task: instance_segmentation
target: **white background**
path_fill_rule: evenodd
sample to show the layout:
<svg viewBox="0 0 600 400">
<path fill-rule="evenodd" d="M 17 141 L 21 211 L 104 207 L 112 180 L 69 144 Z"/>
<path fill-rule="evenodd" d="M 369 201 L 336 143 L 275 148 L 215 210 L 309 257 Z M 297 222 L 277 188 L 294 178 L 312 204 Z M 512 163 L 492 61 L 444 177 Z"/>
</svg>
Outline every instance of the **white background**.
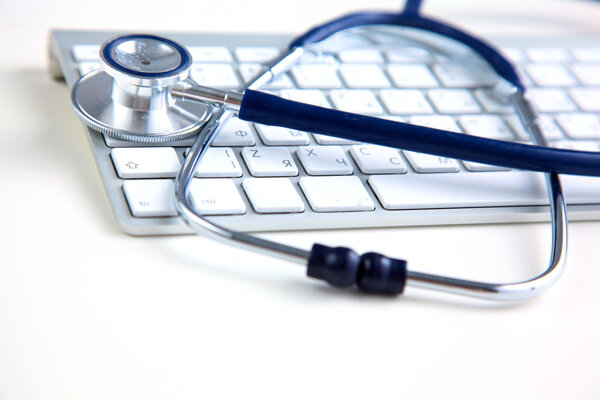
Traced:
<svg viewBox="0 0 600 400">
<path fill-rule="evenodd" d="M 211 2 L 157 1 L 0 1 L 0 122 L 0 399 L 84 399 L 293 398 L 600 398 L 600 267 L 600 223 L 572 223 L 568 264 L 563 278 L 543 297 L 521 304 L 497 304 L 409 290 L 405 298 L 380 298 L 338 291 L 305 279 L 301 268 L 237 250 L 198 237 L 134 238 L 121 233 L 115 224 L 80 123 L 71 111 L 65 84 L 51 80 L 45 73 L 45 43 L 49 27 L 156 30 L 298 32 L 339 13 L 366 8 L 395 9 L 397 1 L 226 1 Z M 430 271 L 499 280 L 531 276 L 547 262 L 550 233 L 546 224 L 514 224 L 510 225 L 385 229 L 272 234 L 267 236 L 308 248 L 313 241 L 348 245 L 360 251 L 375 250 L 409 260 L 409 265 Z M 513 32 L 539 34 L 599 30 L 600 5 L 567 1 L 449 2 L 430 0 L 424 10 L 484 33 Z"/>
</svg>

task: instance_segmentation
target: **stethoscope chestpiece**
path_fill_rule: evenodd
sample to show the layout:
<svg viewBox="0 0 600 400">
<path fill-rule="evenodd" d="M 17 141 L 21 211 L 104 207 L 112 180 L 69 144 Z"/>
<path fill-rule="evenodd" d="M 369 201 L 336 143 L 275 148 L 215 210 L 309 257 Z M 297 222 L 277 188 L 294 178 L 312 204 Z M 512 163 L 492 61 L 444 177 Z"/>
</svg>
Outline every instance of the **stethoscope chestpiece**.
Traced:
<svg viewBox="0 0 600 400">
<path fill-rule="evenodd" d="M 194 135 L 207 118 L 210 106 L 194 103 L 177 101 L 171 96 L 170 91 L 174 84 L 188 79 L 192 59 L 190 53 L 181 45 L 171 40 L 157 36 L 144 34 L 131 34 L 113 38 L 105 42 L 100 49 L 100 63 L 103 69 L 93 71 L 80 78 L 73 88 L 71 97 L 75 111 L 90 128 L 119 139 L 140 142 L 162 142 L 181 139 Z"/>
</svg>

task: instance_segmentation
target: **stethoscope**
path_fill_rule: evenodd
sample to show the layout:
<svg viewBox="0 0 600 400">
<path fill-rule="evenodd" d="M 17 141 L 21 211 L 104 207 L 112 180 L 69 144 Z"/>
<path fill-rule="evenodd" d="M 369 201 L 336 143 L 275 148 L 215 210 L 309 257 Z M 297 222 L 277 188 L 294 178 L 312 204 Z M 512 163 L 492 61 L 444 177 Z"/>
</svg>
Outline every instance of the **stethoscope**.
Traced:
<svg viewBox="0 0 600 400">
<path fill-rule="evenodd" d="M 188 78 L 192 60 L 189 52 L 176 42 L 158 36 L 138 34 L 116 37 L 104 43 L 100 51 L 100 61 L 103 68 L 83 76 L 72 88 L 72 102 L 77 113 L 90 128 L 119 139 L 157 143 L 180 139 L 198 134 L 175 180 L 175 205 L 183 219 L 196 232 L 308 266 L 307 275 L 341 288 L 356 286 L 364 292 L 383 294 L 402 294 L 406 285 L 489 299 L 518 300 L 533 297 L 545 291 L 559 278 L 564 268 L 567 244 L 566 208 L 558 173 L 600 176 L 600 153 L 551 148 L 542 134 L 540 120 L 514 67 L 494 48 L 481 40 L 447 24 L 419 15 L 421 0 L 409 0 L 401 13 L 366 12 L 348 15 L 316 27 L 292 41 L 287 51 L 275 60 L 242 92 L 223 90 L 199 86 Z M 197 165 L 219 128 L 233 114 L 246 121 L 295 129 L 451 158 L 526 170 L 546 172 L 552 227 L 552 246 L 549 265 L 544 272 L 526 281 L 498 284 L 459 279 L 409 270 L 406 261 L 387 257 L 377 253 L 359 255 L 350 249 L 316 244 L 308 251 L 232 230 L 208 220 L 196 212 L 188 196 L 188 188 Z M 413 28 L 445 36 L 467 46 L 482 57 L 499 76 L 493 89 L 497 96 L 512 102 L 536 145 L 529 145 L 495 140 L 328 109 L 284 99 L 257 89 L 294 65 L 311 46 L 345 29 L 375 25 L 388 25 Z"/>
</svg>

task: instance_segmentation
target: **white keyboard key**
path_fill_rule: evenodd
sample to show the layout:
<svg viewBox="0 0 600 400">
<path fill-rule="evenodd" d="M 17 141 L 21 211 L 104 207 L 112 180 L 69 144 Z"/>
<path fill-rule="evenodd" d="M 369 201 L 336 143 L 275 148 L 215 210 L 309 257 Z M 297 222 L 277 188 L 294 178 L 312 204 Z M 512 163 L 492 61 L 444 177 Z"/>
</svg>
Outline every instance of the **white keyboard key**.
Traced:
<svg viewBox="0 0 600 400">
<path fill-rule="evenodd" d="M 234 117 L 231 117 L 221 129 L 221 131 L 212 139 L 211 146 L 219 147 L 226 146 L 251 146 L 255 145 L 255 138 L 249 123 Z"/>
<path fill-rule="evenodd" d="M 280 54 L 280 50 L 278 48 L 270 46 L 249 46 L 245 47 L 237 47 L 235 50 L 235 55 L 240 63 L 246 62 L 251 63 L 264 63 L 270 61 L 276 57 Z"/>
<path fill-rule="evenodd" d="M 288 178 L 245 178 L 242 185 L 255 211 L 259 213 L 285 213 L 304 212 L 304 204 L 298 193 Z"/>
<path fill-rule="evenodd" d="M 430 99 L 438 111 L 443 114 L 464 113 L 477 113 L 481 111 L 480 107 L 469 91 L 461 89 L 431 89 L 428 94 Z"/>
<path fill-rule="evenodd" d="M 461 64 L 455 63 L 446 63 L 442 64 L 435 64 L 433 67 L 433 71 L 444 86 L 452 88 L 467 88 L 485 86 L 489 86 L 493 84 L 495 79 L 493 76 L 485 77 L 479 76 L 482 74 L 475 73 Z"/>
<path fill-rule="evenodd" d="M 190 53 L 194 62 L 212 62 L 229 63 L 233 61 L 232 57 L 229 51 L 226 47 L 222 46 L 188 46 L 187 48 Z"/>
<path fill-rule="evenodd" d="M 301 187 L 313 210 L 319 212 L 352 211 L 370 211 L 374 209 L 374 204 L 359 178 L 355 176 L 340 176 L 336 177 L 302 177 L 299 182 Z"/>
<path fill-rule="evenodd" d="M 305 145 L 309 144 L 309 138 L 306 132 L 275 126 L 271 126 L 258 124 L 254 124 L 264 144 L 269 146 L 286 145 Z"/>
<path fill-rule="evenodd" d="M 565 48 L 553 47 L 537 47 L 533 48 L 530 48 L 526 50 L 527 55 L 531 61 L 538 62 L 556 62 L 569 61 L 571 58 L 569 53 Z"/>
<path fill-rule="evenodd" d="M 463 160 L 462 162 L 465 167 L 468 171 L 474 172 L 478 172 L 497 171 L 508 170 L 508 168 L 497 166 L 485 164 L 478 163 L 469 161 L 465 161 Z"/>
<path fill-rule="evenodd" d="M 309 90 L 291 89 L 289 90 L 281 90 L 280 95 L 281 97 L 286 99 L 308 104 L 314 105 L 326 108 L 330 108 L 330 105 L 322 91 L 318 90 Z"/>
<path fill-rule="evenodd" d="M 378 174 L 401 173 L 407 173 L 407 168 L 399 153 L 396 149 L 380 146 L 366 144 L 368 145 L 358 145 L 352 146 L 350 152 L 362 172 L 366 174 Z"/>
<path fill-rule="evenodd" d="M 402 151 L 415 171 L 419 173 L 434 173 L 459 172 L 459 166 L 457 161 L 453 159 L 428 154 L 409 151 Z"/>
<path fill-rule="evenodd" d="M 353 169 L 348 159 L 343 151 L 340 147 L 334 146 L 320 147 L 310 146 L 297 149 L 297 155 L 304 168 L 309 175 L 349 175 L 353 173 Z"/>
<path fill-rule="evenodd" d="M 357 49 L 351 49 L 343 50 L 338 53 L 338 57 L 342 62 L 347 63 L 383 63 L 383 58 L 381 54 L 377 49 L 371 48 L 361 48 Z"/>
<path fill-rule="evenodd" d="M 219 63 L 212 64 L 204 63 L 194 63 L 191 68 L 190 77 L 200 85 L 221 88 L 237 88 L 239 85 L 239 81 L 231 65 Z"/>
<path fill-rule="evenodd" d="M 194 207 L 200 214 L 205 215 L 245 214 L 246 207 L 234 182 L 229 179 L 202 179 L 194 178 L 190 184 L 189 189 L 190 199 Z"/>
<path fill-rule="evenodd" d="M 82 76 L 94 70 L 100 69 L 101 67 L 100 63 L 96 61 L 83 61 L 85 62 L 80 62 L 78 65 L 78 71 L 80 75 L 81 76 Z"/>
<path fill-rule="evenodd" d="M 293 67 L 291 72 L 299 88 L 314 88 L 323 89 L 327 88 L 332 89 L 343 87 L 337 73 L 336 67 L 334 65 L 324 64 L 303 64 Z"/>
<path fill-rule="evenodd" d="M 243 81 L 249 84 L 252 80 L 256 78 L 263 68 L 261 64 L 253 63 L 244 63 L 239 65 L 239 71 Z M 274 79 L 264 85 L 261 89 L 287 89 L 294 88 L 294 85 L 290 78 L 286 73 L 280 74 Z"/>
<path fill-rule="evenodd" d="M 111 151 L 111 156 L 116 170 L 119 177 L 124 178 L 154 178 L 175 177 L 180 167 L 180 162 L 176 153 L 172 147 L 140 147 L 138 148 L 113 148 Z"/>
<path fill-rule="evenodd" d="M 433 57 L 429 51 L 425 49 L 417 47 L 396 47 L 393 49 L 385 52 L 387 59 L 392 63 L 413 62 L 417 62 L 426 63 L 431 61 Z"/>
<path fill-rule="evenodd" d="M 387 70 L 392 80 L 397 87 L 406 88 L 430 88 L 439 86 L 438 82 L 425 64 L 410 64 L 389 64 Z"/>
<path fill-rule="evenodd" d="M 582 84 L 590 86 L 600 86 L 600 63 L 585 63 L 583 64 L 575 64 L 571 66 L 571 69 L 574 74 Z"/>
<path fill-rule="evenodd" d="M 581 109 L 585 111 L 596 112 L 600 112 L 600 88 L 575 88 L 570 90 L 570 94 L 573 99 Z"/>
<path fill-rule="evenodd" d="M 262 177 L 275 176 L 294 176 L 298 175 L 298 169 L 292 158 L 291 154 L 287 148 L 282 147 L 280 148 L 244 148 L 241 154 L 250 172 L 254 176 Z"/>
<path fill-rule="evenodd" d="M 530 99 L 538 112 L 550 112 L 548 113 L 575 111 L 576 107 L 564 91 L 560 89 L 540 88 L 533 88 L 529 90 Z"/>
<path fill-rule="evenodd" d="M 458 126 L 452 117 L 441 115 L 425 115 L 423 116 L 414 116 L 409 119 L 409 123 L 415 125 L 424 126 L 432 128 L 444 130 L 461 133 L 462 131 Z"/>
<path fill-rule="evenodd" d="M 533 63 L 525 66 L 525 69 L 530 77 L 537 86 L 572 86 L 575 84 L 575 80 L 564 65 L 559 64 L 541 63 Z"/>
<path fill-rule="evenodd" d="M 505 140 L 514 140 L 515 137 L 513 133 L 501 117 L 494 115 L 467 115 L 459 118 L 459 122 L 466 133 L 473 135 L 492 139 Z"/>
<path fill-rule="evenodd" d="M 551 142 L 551 146 L 556 148 L 572 150 L 584 151 L 588 151 L 595 152 L 600 151 L 600 145 L 597 141 L 583 140 L 558 140 L 560 141 Z"/>
<path fill-rule="evenodd" d="M 368 181 L 385 209 L 422 209 L 468 207 L 523 205 L 539 205 L 547 203 L 546 196 L 545 184 L 542 174 L 536 174 L 512 170 L 508 171 L 471 173 L 419 175 L 415 174 L 397 175 L 375 175 L 370 177 Z"/>
<path fill-rule="evenodd" d="M 541 115 L 540 118 L 542 133 L 547 140 L 557 140 L 564 139 L 564 136 L 561 130 L 554 122 L 553 118 L 548 115 Z M 532 141 L 530 134 L 525 130 L 521 121 L 517 115 L 511 115 L 506 117 L 506 120 L 519 140 L 526 141 Z"/>
<path fill-rule="evenodd" d="M 572 50 L 574 56 L 577 60 L 582 61 L 600 61 L 600 47 L 579 47 L 581 48 L 576 48 Z"/>
<path fill-rule="evenodd" d="M 353 113 L 371 115 L 379 115 L 383 114 L 383 109 L 371 91 L 367 90 L 354 89 L 352 90 L 332 90 L 330 93 L 330 98 L 337 109 Z"/>
<path fill-rule="evenodd" d="M 376 64 L 344 64 L 339 67 L 340 74 L 349 88 L 385 88 L 390 87 L 390 83 L 380 66 Z"/>
<path fill-rule="evenodd" d="M 240 177 L 242 174 L 242 170 L 234 153 L 231 148 L 223 148 L 211 147 L 213 148 L 208 148 L 197 166 L 195 173 L 195 177 Z"/>
<path fill-rule="evenodd" d="M 380 91 L 380 98 L 390 114 L 428 114 L 433 113 L 433 109 L 421 91 L 406 89 L 389 89 Z"/>
<path fill-rule="evenodd" d="M 513 63 L 517 64 L 522 63 L 526 61 L 526 57 L 522 50 L 515 48 L 507 47 L 509 48 L 504 48 L 500 49 L 504 56 Z"/>
<path fill-rule="evenodd" d="M 485 110 L 491 113 L 510 113 L 515 112 L 515 108 L 511 102 L 504 102 L 497 98 L 487 89 L 478 89 L 474 92 L 476 97 Z"/>
<path fill-rule="evenodd" d="M 556 121 L 570 138 L 575 139 L 600 139 L 600 118 L 595 114 L 574 113 L 576 114 L 561 114 L 556 117 Z"/>
<path fill-rule="evenodd" d="M 318 134 L 313 134 L 313 138 L 314 137 L 316 142 L 321 145 L 350 145 L 359 144 L 359 142 L 341 138 L 326 135 Z"/>
<path fill-rule="evenodd" d="M 72 49 L 72 56 L 74 60 L 78 62 L 81 61 L 96 61 L 99 59 L 99 55 L 100 45 L 75 45 Z"/>
<path fill-rule="evenodd" d="M 178 214 L 173 202 L 174 184 L 173 180 L 163 179 L 154 179 L 150 180 L 128 180 L 124 182 L 123 189 L 125 196 L 133 216 L 138 217 L 160 217 L 175 216 Z"/>
</svg>

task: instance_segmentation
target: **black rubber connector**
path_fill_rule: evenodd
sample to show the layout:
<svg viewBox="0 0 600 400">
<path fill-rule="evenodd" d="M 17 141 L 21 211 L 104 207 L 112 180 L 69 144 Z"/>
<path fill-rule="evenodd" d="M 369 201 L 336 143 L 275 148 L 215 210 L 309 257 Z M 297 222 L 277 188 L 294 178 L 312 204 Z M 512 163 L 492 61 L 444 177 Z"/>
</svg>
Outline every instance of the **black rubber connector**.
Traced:
<svg viewBox="0 0 600 400">
<path fill-rule="evenodd" d="M 402 294 L 406 283 L 407 269 L 407 264 L 405 260 L 390 258 L 377 253 L 366 253 L 360 256 L 352 250 L 344 247 L 330 247 L 319 244 L 314 244 L 309 259 L 307 269 L 307 275 L 314 278 L 324 280 L 333 286 L 343 288 L 351 287 L 355 284 L 364 292 L 376 294 L 397 295 Z"/>
</svg>

